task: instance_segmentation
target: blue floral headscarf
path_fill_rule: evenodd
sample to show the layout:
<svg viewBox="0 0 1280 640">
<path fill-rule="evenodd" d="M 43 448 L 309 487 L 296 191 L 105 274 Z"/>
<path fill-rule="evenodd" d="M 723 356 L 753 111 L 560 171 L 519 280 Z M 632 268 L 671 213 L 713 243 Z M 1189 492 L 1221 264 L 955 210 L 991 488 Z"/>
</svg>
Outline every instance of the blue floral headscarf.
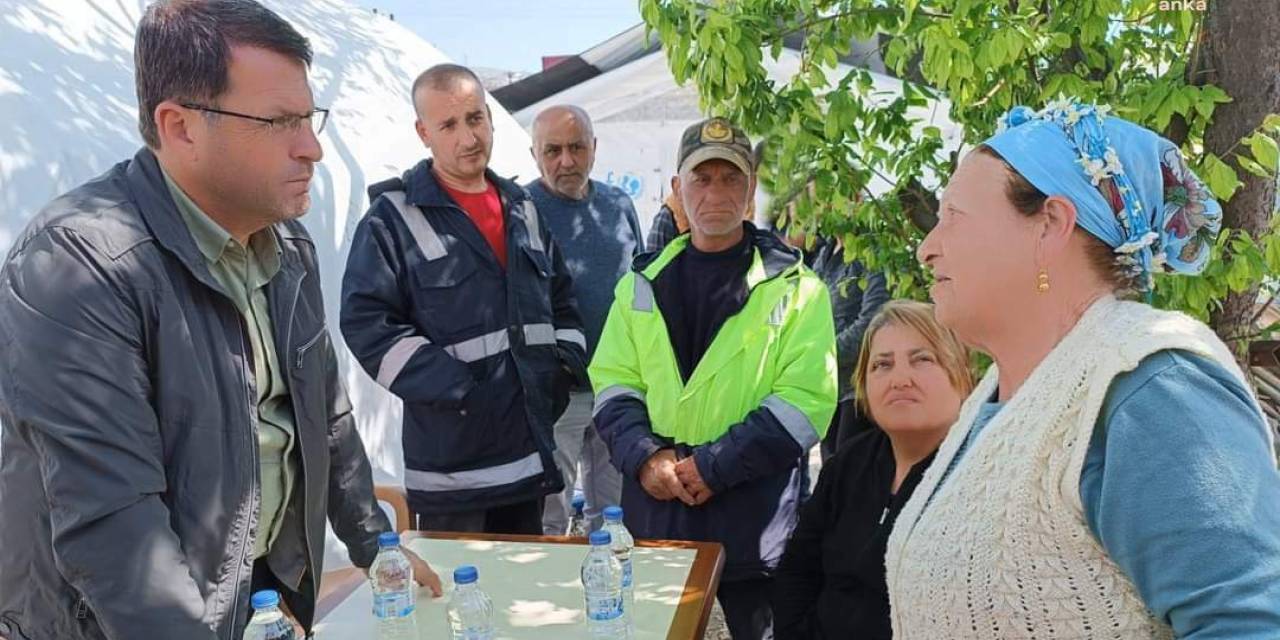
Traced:
<svg viewBox="0 0 1280 640">
<path fill-rule="evenodd" d="M 1019 105 L 1002 117 L 996 134 L 984 143 L 1045 195 L 1068 197 L 1077 207 L 1077 224 L 1115 250 L 1119 263 L 1127 265 L 1142 291 L 1150 293 L 1153 273 L 1199 274 L 1204 268 L 1221 224 L 1222 209 L 1200 179 L 1191 171 L 1177 146 L 1147 129 L 1109 114 L 1109 107 L 1060 98 L 1038 112 Z"/>
</svg>

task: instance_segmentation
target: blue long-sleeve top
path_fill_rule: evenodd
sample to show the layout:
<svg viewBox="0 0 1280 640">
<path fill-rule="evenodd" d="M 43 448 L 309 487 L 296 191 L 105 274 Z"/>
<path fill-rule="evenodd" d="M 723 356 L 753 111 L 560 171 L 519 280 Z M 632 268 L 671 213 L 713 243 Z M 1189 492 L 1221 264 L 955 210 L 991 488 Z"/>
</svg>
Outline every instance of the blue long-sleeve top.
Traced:
<svg viewBox="0 0 1280 640">
<path fill-rule="evenodd" d="M 1134 584 L 1148 609 L 1184 639 L 1230 638 L 1237 640 L 1280 638 L 1280 477 L 1262 418 L 1256 411 L 1246 387 L 1223 367 L 1208 359 L 1184 351 L 1162 351 L 1145 358 L 1135 370 L 1117 376 L 1109 389 L 1091 438 L 1079 484 L 1087 525 L 1109 555 Z M 990 402 L 983 407 L 944 478 L 1004 403 Z"/>
</svg>

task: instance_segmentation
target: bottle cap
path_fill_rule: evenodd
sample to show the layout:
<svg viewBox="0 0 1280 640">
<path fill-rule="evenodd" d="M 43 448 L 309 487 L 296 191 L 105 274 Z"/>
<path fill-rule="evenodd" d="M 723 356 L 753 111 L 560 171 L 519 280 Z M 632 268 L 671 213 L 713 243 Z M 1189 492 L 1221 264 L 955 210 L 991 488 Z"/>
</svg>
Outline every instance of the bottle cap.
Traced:
<svg viewBox="0 0 1280 640">
<path fill-rule="evenodd" d="M 475 566 L 471 565 L 464 565 L 456 568 L 453 573 L 454 580 L 455 584 L 459 585 L 470 584 L 476 582 L 478 578 L 478 572 Z"/>
<path fill-rule="evenodd" d="M 254 593 L 251 597 L 251 604 L 254 609 L 257 610 L 278 606 L 279 602 L 279 594 L 274 590 L 262 590 Z"/>
<path fill-rule="evenodd" d="M 589 543 L 594 546 L 607 545 L 611 544 L 611 536 L 609 532 L 602 529 L 591 532 L 589 536 Z"/>
</svg>

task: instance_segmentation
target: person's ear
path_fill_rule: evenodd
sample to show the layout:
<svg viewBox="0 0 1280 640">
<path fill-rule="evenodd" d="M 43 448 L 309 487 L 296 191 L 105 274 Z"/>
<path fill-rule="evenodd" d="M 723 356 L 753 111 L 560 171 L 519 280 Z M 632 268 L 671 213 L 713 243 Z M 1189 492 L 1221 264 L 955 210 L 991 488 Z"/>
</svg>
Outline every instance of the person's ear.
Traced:
<svg viewBox="0 0 1280 640">
<path fill-rule="evenodd" d="M 1073 202 L 1067 198 L 1060 196 L 1049 196 L 1043 205 L 1040 213 L 1036 217 L 1036 264 L 1037 268 L 1042 270 L 1057 261 L 1067 249 L 1075 230 L 1078 212 Z"/>
<path fill-rule="evenodd" d="M 419 119 L 415 121 L 415 130 L 420 140 L 427 149 L 431 148 L 430 136 L 426 125 Z"/>
<path fill-rule="evenodd" d="M 161 149 L 184 155 L 193 152 L 198 138 L 201 134 L 202 123 L 197 123 L 196 118 L 201 117 L 199 113 L 168 100 L 164 100 L 157 105 L 153 113 L 158 141 Z"/>
</svg>

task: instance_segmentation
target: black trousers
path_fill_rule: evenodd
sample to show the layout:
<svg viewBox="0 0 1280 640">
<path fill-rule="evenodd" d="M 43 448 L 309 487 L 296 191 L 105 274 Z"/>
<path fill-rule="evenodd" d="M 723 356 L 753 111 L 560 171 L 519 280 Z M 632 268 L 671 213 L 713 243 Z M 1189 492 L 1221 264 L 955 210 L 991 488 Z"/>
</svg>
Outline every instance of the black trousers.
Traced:
<svg viewBox="0 0 1280 640">
<path fill-rule="evenodd" d="M 443 514 L 414 513 L 412 517 L 416 530 L 478 533 L 542 535 L 542 510 L 545 500 L 540 498 L 530 501 L 486 509 Z"/>
<path fill-rule="evenodd" d="M 749 580 L 729 582 L 722 582 L 719 586 L 717 598 L 724 612 L 729 632 L 733 640 L 773 640 L 773 624 L 772 601 L 774 580 L 770 578 L 758 578 Z"/>
</svg>

